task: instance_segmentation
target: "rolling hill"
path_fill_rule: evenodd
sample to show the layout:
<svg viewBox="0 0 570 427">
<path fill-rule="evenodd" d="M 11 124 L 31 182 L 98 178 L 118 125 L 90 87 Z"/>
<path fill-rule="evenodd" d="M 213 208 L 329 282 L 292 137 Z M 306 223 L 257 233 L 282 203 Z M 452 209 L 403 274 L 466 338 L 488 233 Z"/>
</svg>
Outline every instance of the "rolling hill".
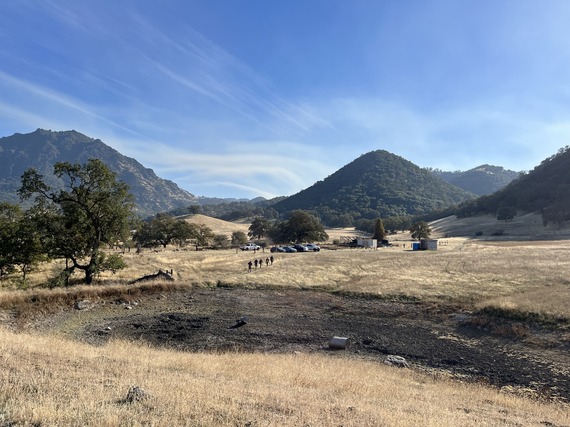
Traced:
<svg viewBox="0 0 570 427">
<path fill-rule="evenodd" d="M 547 223 L 549 218 L 560 225 L 565 222 L 570 220 L 570 147 L 562 149 L 556 154 L 544 160 L 530 172 L 522 175 L 498 192 L 469 201 L 461 205 L 457 212 L 458 216 L 465 217 L 480 214 L 494 214 L 501 208 L 510 208 L 522 213 L 538 212 L 542 214 Z"/>
<path fill-rule="evenodd" d="M 401 157 L 383 150 L 377 150 L 363 155 L 323 180 L 306 189 L 271 206 L 281 213 L 297 209 L 312 210 L 319 214 L 324 222 L 330 225 L 343 216 L 349 216 L 353 219 L 383 217 L 421 214 L 451 206 L 476 196 L 448 183 Z"/>
<path fill-rule="evenodd" d="M 503 188 L 515 179 L 519 177 L 520 173 L 510 170 L 505 169 L 502 167 L 485 164 L 466 171 L 442 171 L 438 169 L 427 169 L 432 173 L 447 182 L 465 190 L 480 196 L 491 194 Z"/>
<path fill-rule="evenodd" d="M 145 216 L 197 203 L 195 196 L 179 187 L 173 182 L 160 178 L 150 169 L 146 168 L 134 159 L 125 156 L 97 139 L 93 139 L 73 130 L 58 132 L 40 129 L 28 134 L 15 134 L 11 136 L 0 138 L 0 200 L 12 203 L 19 203 L 17 192 L 21 183 L 20 178 L 25 170 L 32 167 L 44 176 L 51 186 L 59 184 L 53 174 L 53 165 L 57 162 L 85 163 L 89 158 L 98 158 L 117 174 L 118 179 L 128 184 L 135 199 L 138 215 Z"/>
</svg>

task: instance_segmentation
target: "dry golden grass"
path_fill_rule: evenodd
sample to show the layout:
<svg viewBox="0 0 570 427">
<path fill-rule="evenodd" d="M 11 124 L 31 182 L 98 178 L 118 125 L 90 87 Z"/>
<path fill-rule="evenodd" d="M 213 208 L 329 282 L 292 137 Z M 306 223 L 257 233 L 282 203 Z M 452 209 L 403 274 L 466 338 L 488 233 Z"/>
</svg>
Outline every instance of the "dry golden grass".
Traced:
<svg viewBox="0 0 570 427">
<path fill-rule="evenodd" d="M 169 249 L 157 252 L 145 250 L 142 254 L 126 253 L 124 257 L 129 267 L 114 274 L 105 273 L 98 278 L 97 283 L 103 285 L 123 285 L 136 278 L 162 270 L 172 270 L 177 283 L 184 285 L 210 286 L 219 285 L 266 288 L 291 287 L 366 294 L 382 297 L 398 296 L 428 301 L 458 303 L 468 307 L 492 305 L 506 305 L 515 309 L 570 318 L 570 279 L 567 274 L 570 269 L 570 240 L 502 242 L 479 241 L 462 238 L 450 238 L 436 251 L 411 251 L 409 240 L 403 248 L 404 240 L 397 242 L 400 246 L 375 250 L 361 249 L 322 250 L 318 253 L 272 254 L 268 251 L 255 253 L 232 250 L 202 251 Z M 255 258 L 264 260 L 271 255 L 275 257 L 275 264 L 247 273 L 247 262 Z M 41 271 L 30 277 L 30 283 L 44 284 L 53 267 L 49 265 Z M 405 235 L 398 235 L 398 239 L 404 239 Z"/>
<path fill-rule="evenodd" d="M 570 421 L 568 408 L 551 403 L 542 403 L 482 386 L 461 383 L 409 370 L 400 370 L 369 361 L 317 355 L 194 354 L 152 349 L 123 342 L 113 342 L 103 347 L 94 347 L 53 337 L 14 333 L 0 329 L 0 420 L 3 425 L 80 426 L 291 426 L 496 426 L 567 425 Z M 147 401 L 124 403 L 128 388 L 135 384 L 152 395 Z"/>
<path fill-rule="evenodd" d="M 498 221 L 494 215 L 481 215 L 464 218 L 457 218 L 453 216 L 447 217 L 430 223 L 434 237 L 452 236 L 473 237 L 477 232 L 482 233 L 479 239 L 499 239 L 503 240 L 506 238 L 513 240 L 556 239 L 570 237 L 570 225 L 559 227 L 549 226 L 544 228 L 541 215 L 536 213 L 531 213 L 518 216 L 512 221 Z M 502 231 L 502 235 L 494 236 L 498 231 Z"/>
<path fill-rule="evenodd" d="M 313 288 L 334 291 L 363 293 L 378 296 L 404 296 L 423 300 L 467 304 L 490 304 L 496 301 L 507 301 L 528 311 L 545 310 L 549 314 L 570 318 L 570 308 L 566 302 L 570 299 L 570 280 L 566 274 L 570 269 L 570 242 L 561 240 L 546 242 L 489 242 L 473 241 L 462 238 L 451 238 L 437 251 L 410 251 L 410 245 L 373 250 L 363 249 L 322 250 L 318 253 L 274 254 L 258 252 L 255 258 L 264 259 L 273 254 L 275 260 L 274 265 L 247 273 L 247 262 L 254 258 L 253 253 L 233 250 L 207 251 L 181 251 L 167 250 L 159 252 L 147 251 L 140 255 L 132 253 L 124 255 L 129 267 L 113 275 L 107 274 L 100 278 L 101 282 L 124 283 L 137 277 L 155 272 L 159 269 L 173 269 L 176 280 L 182 283 L 202 285 L 224 284 L 229 286 Z"/>
<path fill-rule="evenodd" d="M 230 222 L 207 216 L 200 214 L 195 214 L 181 217 L 186 221 L 192 223 L 200 225 L 204 225 L 208 227 L 213 230 L 217 234 L 224 234 L 231 238 L 232 233 L 236 231 L 242 231 L 247 235 L 250 224 L 251 223 Z"/>
<path fill-rule="evenodd" d="M 469 385 L 408 370 L 399 370 L 368 361 L 318 355 L 209 354 L 168 352 L 117 341 L 97 348 L 51 336 L 20 334 L 0 330 L 0 425 L 90 425 L 105 426 L 128 425 L 274 426 L 327 425 L 361 426 L 472 425 L 569 425 L 568 407 L 537 402 L 481 386 Z M 231 250 L 209 251 L 180 250 L 148 251 L 125 254 L 128 269 L 99 276 L 96 285 L 49 290 L 39 288 L 58 268 L 57 263 L 48 264 L 30 277 L 31 288 L 22 292 L 4 283 L 0 304 L 4 307 L 40 300 L 48 304 L 107 295 L 134 294 L 155 289 L 165 290 L 191 286 L 295 287 L 375 295 L 415 298 L 428 301 L 460 303 L 473 308 L 496 307 L 570 318 L 569 240 L 503 242 L 448 238 L 438 251 L 412 252 L 408 234 L 392 236 L 397 246 L 375 250 L 356 249 L 324 250 L 318 253 L 274 254 L 275 264 L 247 273 L 247 262 L 255 257 L 253 253 Z M 176 283 L 125 285 L 132 280 L 160 269 L 173 271 Z M 153 395 L 149 401 L 127 404 L 122 401 L 131 385 L 141 386 Z M 233 222 L 226 231 L 206 220 L 202 221 L 217 233 L 230 233 L 238 230 Z M 360 233 L 341 228 L 330 233 L 331 239 Z M 268 251 L 255 254 L 261 260 L 271 255 Z M 444 227 L 435 231 L 444 236 Z"/>
</svg>

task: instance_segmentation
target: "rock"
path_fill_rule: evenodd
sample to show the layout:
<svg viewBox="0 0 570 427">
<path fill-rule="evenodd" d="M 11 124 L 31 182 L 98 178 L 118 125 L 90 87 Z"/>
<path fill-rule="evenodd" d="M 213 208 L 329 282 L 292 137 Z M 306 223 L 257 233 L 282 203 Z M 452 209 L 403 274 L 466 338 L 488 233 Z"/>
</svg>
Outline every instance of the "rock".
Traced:
<svg viewBox="0 0 570 427">
<path fill-rule="evenodd" d="M 237 319 L 235 324 L 229 327 L 228 329 L 233 329 L 241 327 L 247 324 L 247 317 L 245 316 L 240 317 L 242 318 Z"/>
<path fill-rule="evenodd" d="M 131 310 L 134 308 L 130 305 L 125 305 L 125 309 L 127 310 Z"/>
<path fill-rule="evenodd" d="M 80 301 L 76 301 L 74 305 L 74 308 L 78 310 L 85 310 L 91 308 L 92 304 L 89 300 L 82 300 Z"/>
<path fill-rule="evenodd" d="M 143 401 L 149 398 L 150 394 L 142 388 L 138 386 L 131 386 L 128 391 L 127 395 L 125 399 L 125 402 L 130 403 Z"/>
<path fill-rule="evenodd" d="M 386 365 L 399 367 L 402 368 L 409 368 L 409 365 L 405 358 L 401 356 L 393 355 L 388 355 L 385 360 L 384 362 Z"/>
<path fill-rule="evenodd" d="M 346 349 L 346 348 L 349 344 L 349 339 L 350 338 L 334 336 L 329 342 L 329 348 L 334 349 Z"/>
</svg>

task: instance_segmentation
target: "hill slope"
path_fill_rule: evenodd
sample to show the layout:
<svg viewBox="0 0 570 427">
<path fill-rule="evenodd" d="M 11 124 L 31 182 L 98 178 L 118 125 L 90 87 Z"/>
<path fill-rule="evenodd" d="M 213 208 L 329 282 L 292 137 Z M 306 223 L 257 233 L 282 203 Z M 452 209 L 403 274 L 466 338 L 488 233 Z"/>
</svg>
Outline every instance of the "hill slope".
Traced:
<svg viewBox="0 0 570 427">
<path fill-rule="evenodd" d="M 20 202 L 16 193 L 20 186 L 20 178 L 25 170 L 32 167 L 42 174 L 51 185 L 58 185 L 53 173 L 53 165 L 57 162 L 85 163 L 89 158 L 98 158 L 117 174 L 118 178 L 130 186 L 130 192 L 134 195 L 138 213 L 144 216 L 196 203 L 196 196 L 180 188 L 173 182 L 160 178 L 150 169 L 146 168 L 134 159 L 125 156 L 97 139 L 93 139 L 75 131 L 55 132 L 39 129 L 29 134 L 15 134 L 11 136 L 0 138 L 0 200 L 15 203 Z"/>
<path fill-rule="evenodd" d="M 543 161 L 531 171 L 512 182 L 508 186 L 493 194 L 465 203 L 458 211 L 458 216 L 467 216 L 482 213 L 495 214 L 500 207 L 512 208 L 526 213 L 531 212 L 544 212 L 555 209 L 560 211 L 560 219 L 565 220 L 570 220 L 570 150 L 568 147 Z"/>
<path fill-rule="evenodd" d="M 360 217 L 369 218 L 420 214 L 447 207 L 472 198 L 473 195 L 446 182 L 401 157 L 382 150 L 377 150 L 363 155 L 325 179 L 302 191 L 271 206 L 281 212 L 295 209 L 316 210 L 326 222 L 328 217 L 349 214 L 355 219 Z"/>
<path fill-rule="evenodd" d="M 200 214 L 192 214 L 190 215 L 185 215 L 177 217 L 178 219 L 182 219 L 190 223 L 208 226 L 216 234 L 224 234 L 231 238 L 232 233 L 236 231 L 242 231 L 247 235 L 250 223 L 240 223 L 227 221 L 215 218 Z"/>
<path fill-rule="evenodd" d="M 505 169 L 502 167 L 485 164 L 466 171 L 456 171 L 452 172 L 435 169 L 427 169 L 432 173 L 447 182 L 465 190 L 480 196 L 491 194 L 503 188 L 515 179 L 519 177 L 520 173 L 510 170 Z"/>
</svg>

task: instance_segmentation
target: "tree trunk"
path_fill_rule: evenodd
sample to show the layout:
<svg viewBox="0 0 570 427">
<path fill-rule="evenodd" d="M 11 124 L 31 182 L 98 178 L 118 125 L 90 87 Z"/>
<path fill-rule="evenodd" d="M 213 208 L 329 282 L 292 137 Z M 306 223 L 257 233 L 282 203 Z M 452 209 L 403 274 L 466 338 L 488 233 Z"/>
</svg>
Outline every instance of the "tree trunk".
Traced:
<svg viewBox="0 0 570 427">
<path fill-rule="evenodd" d="M 88 267 L 85 271 L 85 283 L 88 285 L 92 284 L 94 275 L 92 268 Z"/>
</svg>

